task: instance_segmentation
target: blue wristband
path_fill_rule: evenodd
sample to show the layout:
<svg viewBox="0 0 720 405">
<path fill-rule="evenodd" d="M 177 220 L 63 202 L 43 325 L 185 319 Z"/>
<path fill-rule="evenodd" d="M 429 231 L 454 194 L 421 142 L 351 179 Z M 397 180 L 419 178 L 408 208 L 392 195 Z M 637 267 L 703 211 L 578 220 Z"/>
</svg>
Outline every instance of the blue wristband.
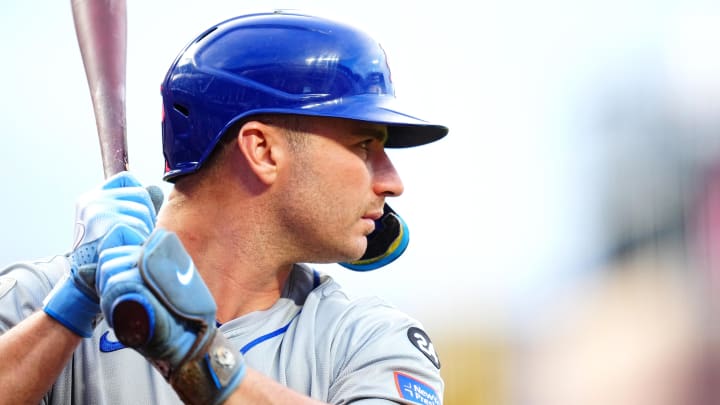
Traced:
<svg viewBox="0 0 720 405">
<path fill-rule="evenodd" d="M 91 337 L 100 312 L 99 303 L 93 300 L 79 290 L 69 273 L 56 286 L 46 298 L 44 302 L 44 311 L 74 333 L 84 338 Z"/>
</svg>

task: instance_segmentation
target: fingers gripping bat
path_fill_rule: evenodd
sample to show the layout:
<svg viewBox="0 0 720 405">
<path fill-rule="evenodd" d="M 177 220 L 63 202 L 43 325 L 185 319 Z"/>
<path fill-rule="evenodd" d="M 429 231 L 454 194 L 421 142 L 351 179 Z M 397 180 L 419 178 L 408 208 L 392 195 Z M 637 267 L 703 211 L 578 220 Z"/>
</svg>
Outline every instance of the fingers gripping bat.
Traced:
<svg viewBox="0 0 720 405">
<path fill-rule="evenodd" d="M 127 21 L 126 0 L 71 0 L 71 5 L 76 33 L 92 100 L 105 178 L 128 169 L 126 130 L 125 90 L 127 47 Z"/>
</svg>

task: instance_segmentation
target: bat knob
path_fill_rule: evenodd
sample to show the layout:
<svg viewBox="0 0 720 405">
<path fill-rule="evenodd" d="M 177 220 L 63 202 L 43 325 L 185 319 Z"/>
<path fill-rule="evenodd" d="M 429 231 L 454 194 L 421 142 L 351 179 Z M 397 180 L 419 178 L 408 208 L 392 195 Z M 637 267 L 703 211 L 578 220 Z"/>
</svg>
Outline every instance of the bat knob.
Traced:
<svg viewBox="0 0 720 405">
<path fill-rule="evenodd" d="M 148 343 L 152 338 L 155 325 L 155 315 L 151 305 L 143 295 L 135 293 L 127 293 L 115 299 L 112 306 L 111 323 L 118 341 L 124 345 L 131 348 L 138 348 Z"/>
</svg>

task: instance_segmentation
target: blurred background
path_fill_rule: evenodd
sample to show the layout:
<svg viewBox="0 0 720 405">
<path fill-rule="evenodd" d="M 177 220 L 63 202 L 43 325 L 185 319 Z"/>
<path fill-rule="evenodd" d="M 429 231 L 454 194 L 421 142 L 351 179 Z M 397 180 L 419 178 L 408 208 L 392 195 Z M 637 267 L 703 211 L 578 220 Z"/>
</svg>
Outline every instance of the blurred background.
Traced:
<svg viewBox="0 0 720 405">
<path fill-rule="evenodd" d="M 144 183 L 162 185 L 163 161 L 160 146 L 160 82 L 179 49 L 207 27 L 234 15 L 277 8 L 314 12 L 352 22 L 376 36 L 387 52 L 398 97 L 421 117 L 449 126 L 450 136 L 430 146 L 389 152 L 405 183 L 406 193 L 390 203 L 409 223 L 412 243 L 402 258 L 375 273 L 353 273 L 336 265 L 319 265 L 355 295 L 380 295 L 421 321 L 433 339 L 446 381 L 445 404 L 507 404 L 538 405 L 591 404 L 705 405 L 720 403 L 716 336 L 720 258 L 720 3 L 714 1 L 648 0 L 511 0 L 420 2 L 386 1 L 219 1 L 128 1 L 127 127 L 131 169 Z M 5 57 L 0 65 L 3 92 L 0 101 L 0 174 L 2 178 L 0 264 L 63 253 L 71 246 L 75 197 L 103 181 L 91 104 L 68 1 L 5 2 L 0 17 Z"/>
</svg>

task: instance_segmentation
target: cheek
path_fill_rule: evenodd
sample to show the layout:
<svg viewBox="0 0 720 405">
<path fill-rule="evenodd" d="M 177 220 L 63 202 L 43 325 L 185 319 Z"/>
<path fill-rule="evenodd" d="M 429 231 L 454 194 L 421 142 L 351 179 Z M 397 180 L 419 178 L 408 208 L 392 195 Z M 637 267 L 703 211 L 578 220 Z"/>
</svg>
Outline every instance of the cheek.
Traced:
<svg viewBox="0 0 720 405">
<path fill-rule="evenodd" d="M 291 171 L 292 177 L 287 186 L 293 194 L 297 193 L 300 198 L 309 198 L 315 205 L 314 211 L 321 212 L 338 220 L 351 209 L 353 215 L 357 209 L 362 209 L 368 198 L 367 192 L 371 189 L 371 177 L 369 168 L 366 161 L 342 145 L 330 144 L 322 147 L 312 148 L 295 160 Z"/>
<path fill-rule="evenodd" d="M 353 162 L 348 156 L 346 159 L 324 160 L 316 160 L 305 166 L 304 175 L 296 179 L 294 192 L 297 198 L 304 200 L 303 204 L 310 207 L 307 214 L 324 227 L 344 231 L 356 221 L 358 215 L 366 207 L 368 185 L 366 168 L 362 162 Z"/>
<path fill-rule="evenodd" d="M 367 162 L 355 153 L 344 148 L 333 154 L 320 159 L 322 166 L 323 179 L 327 182 L 334 185 L 333 187 L 355 193 L 364 192 L 368 189 L 370 182 L 370 169 Z"/>
</svg>

